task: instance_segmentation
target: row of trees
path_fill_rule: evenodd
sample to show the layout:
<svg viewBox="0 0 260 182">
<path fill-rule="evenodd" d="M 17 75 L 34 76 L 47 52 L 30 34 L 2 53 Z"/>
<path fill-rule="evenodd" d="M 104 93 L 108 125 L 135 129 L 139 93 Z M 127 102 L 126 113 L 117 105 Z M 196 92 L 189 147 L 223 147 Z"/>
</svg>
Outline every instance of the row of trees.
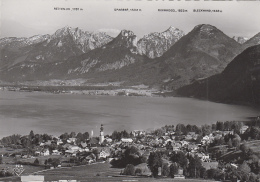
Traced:
<svg viewBox="0 0 260 182">
<path fill-rule="evenodd" d="M 28 136 L 14 135 L 9 136 L 5 137 L 4 137 L 0 140 L 1 144 L 10 146 L 11 145 L 22 145 L 24 147 L 30 147 L 34 145 L 38 145 L 43 141 L 51 140 L 53 138 L 50 135 L 46 134 L 34 134 L 34 133 L 32 130 Z"/>
<path fill-rule="evenodd" d="M 251 139 L 258 140 L 260 139 L 260 130 L 259 126 L 251 126 L 253 127 L 249 127 L 241 136 L 242 139 L 245 140 Z"/>
<path fill-rule="evenodd" d="M 82 142 L 86 142 L 89 138 L 89 134 L 88 132 L 82 133 L 80 132 L 76 134 L 75 132 L 71 132 L 70 134 L 66 133 L 65 133 L 61 135 L 60 136 L 60 140 L 61 138 L 63 142 L 66 143 L 69 138 L 76 138 L 76 144 L 78 145 Z"/>
<path fill-rule="evenodd" d="M 130 134 L 125 130 L 120 132 L 114 131 L 111 136 L 111 137 L 113 140 L 117 140 L 118 141 L 122 139 L 123 138 L 127 138 L 132 137 L 134 136 Z"/>
<path fill-rule="evenodd" d="M 35 133 L 31 130 L 28 136 L 14 135 L 3 137 L 0 141 L 1 144 L 6 145 L 21 145 L 26 148 L 28 147 L 32 147 L 34 145 L 38 145 L 42 142 L 50 140 L 54 139 L 53 138 L 51 135 L 45 134 L 33 134 Z M 59 136 L 66 144 L 67 139 L 72 138 L 77 138 L 76 143 L 79 144 L 82 142 L 86 142 L 89 138 L 89 134 L 88 132 L 82 133 L 78 132 L 80 133 L 71 132 L 70 134 L 66 133 L 65 133 Z"/>
<path fill-rule="evenodd" d="M 234 130 L 236 134 L 237 133 L 240 133 L 240 130 L 243 125 L 243 122 L 237 121 L 227 121 L 223 122 L 219 121 L 215 124 L 209 125 L 207 124 L 200 127 L 199 127 L 196 125 L 192 125 L 188 124 L 188 125 L 181 124 L 177 124 L 175 128 L 174 125 L 166 125 L 163 127 L 154 131 L 153 134 L 159 137 L 161 137 L 164 133 L 169 132 L 175 132 L 175 136 L 176 134 L 178 136 L 182 134 L 184 135 L 188 134 L 190 132 L 195 132 L 195 133 L 203 136 L 208 135 L 214 131 L 218 130 L 221 131 L 229 131 Z"/>
<path fill-rule="evenodd" d="M 223 131 L 229 131 L 234 130 L 236 134 L 237 133 L 240 133 L 240 130 L 243 125 L 243 122 L 237 121 L 228 121 L 224 122 L 218 121 L 216 124 L 216 130 Z"/>
</svg>

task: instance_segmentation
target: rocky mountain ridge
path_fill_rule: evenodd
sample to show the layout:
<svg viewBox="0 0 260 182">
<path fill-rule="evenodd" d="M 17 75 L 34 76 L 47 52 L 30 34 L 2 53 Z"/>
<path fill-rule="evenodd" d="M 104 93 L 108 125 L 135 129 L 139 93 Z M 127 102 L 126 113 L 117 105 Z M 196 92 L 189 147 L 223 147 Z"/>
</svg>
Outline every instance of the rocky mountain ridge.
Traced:
<svg viewBox="0 0 260 182">
<path fill-rule="evenodd" d="M 137 44 L 139 54 L 148 56 L 150 58 L 154 58 L 162 56 L 164 52 L 165 52 L 182 37 L 185 35 L 183 31 L 176 28 L 172 26 L 171 26 L 165 31 L 160 33 L 156 32 L 146 35 L 138 41 L 138 46 Z"/>
<path fill-rule="evenodd" d="M 245 43 L 248 39 L 249 38 L 238 36 L 233 36 L 232 38 L 236 41 L 241 44 Z"/>
<path fill-rule="evenodd" d="M 134 63 L 139 59 L 145 59 L 141 57 L 143 56 L 138 55 L 137 48 L 137 37 L 132 31 L 126 30 L 122 30 L 117 37 L 107 44 L 98 49 L 96 49 L 88 53 L 81 55 L 79 59 L 81 59 L 81 66 L 76 68 L 77 69 L 71 69 L 67 72 L 70 74 L 76 74 L 74 73 L 84 74 L 90 71 L 97 71 L 116 70 Z"/>
<path fill-rule="evenodd" d="M 84 31 L 78 28 L 65 27 L 58 30 L 52 35 L 35 36 L 28 38 L 6 38 L 0 39 L 0 44 L 1 58 L 0 63 L 1 69 L 5 68 L 5 69 L 17 63 L 24 62 L 24 64 L 35 62 L 52 62 L 63 61 L 67 59 L 72 56 L 77 56 L 106 44 L 112 40 L 112 38 L 104 33 L 100 32 L 95 33 L 91 32 Z"/>
</svg>

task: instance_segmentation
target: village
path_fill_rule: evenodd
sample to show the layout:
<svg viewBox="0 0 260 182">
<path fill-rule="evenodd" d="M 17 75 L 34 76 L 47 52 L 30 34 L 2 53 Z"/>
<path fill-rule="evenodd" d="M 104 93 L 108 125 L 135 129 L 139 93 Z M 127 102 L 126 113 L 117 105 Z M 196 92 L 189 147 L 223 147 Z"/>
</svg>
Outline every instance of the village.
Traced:
<svg viewBox="0 0 260 182">
<path fill-rule="evenodd" d="M 119 132 L 115 131 L 110 135 L 104 135 L 104 126 L 101 124 L 99 137 L 89 136 L 88 132 L 75 134 L 75 132 L 65 133 L 59 136 L 42 135 L 34 134 L 32 130 L 29 135 L 23 136 L 16 135 L 5 137 L 1 140 L 1 177 L 11 176 L 14 175 L 10 165 L 31 166 L 41 166 L 45 169 L 52 169 L 102 163 L 108 163 L 114 168 L 121 168 L 119 175 L 166 177 L 171 177 L 177 179 L 193 178 L 210 179 L 227 179 L 231 177 L 238 180 L 238 177 L 233 174 L 228 175 L 228 171 L 239 170 L 241 165 L 247 165 L 247 167 L 253 162 L 246 164 L 244 160 L 232 159 L 230 154 L 233 153 L 246 152 L 256 156 L 254 160 L 258 161 L 258 156 L 248 148 L 243 150 L 246 146 L 247 140 L 242 138 L 249 135 L 252 128 L 239 122 L 231 122 L 218 122 L 211 125 L 204 125 L 200 128 L 195 125 L 188 125 L 178 124 L 175 128 L 171 125 L 163 127 L 151 132 L 136 130 L 129 132 L 125 131 Z M 248 178 L 254 175 L 257 180 L 257 176 L 251 168 Z M 252 137 L 248 139 L 252 142 L 252 139 L 259 139 Z M 226 157 L 231 158 L 227 161 Z"/>
</svg>

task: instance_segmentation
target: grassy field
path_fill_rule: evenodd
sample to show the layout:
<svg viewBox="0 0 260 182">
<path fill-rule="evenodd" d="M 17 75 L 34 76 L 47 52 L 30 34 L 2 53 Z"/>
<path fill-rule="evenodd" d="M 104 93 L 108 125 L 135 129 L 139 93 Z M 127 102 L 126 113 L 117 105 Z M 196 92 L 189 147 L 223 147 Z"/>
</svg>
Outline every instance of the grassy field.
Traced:
<svg viewBox="0 0 260 182">
<path fill-rule="evenodd" d="M 23 165 L 24 170 L 25 169 L 23 173 L 23 174 L 28 175 L 33 173 L 34 172 L 39 171 L 44 169 L 44 167 L 42 166 L 35 166 L 27 165 Z M 15 166 L 14 164 L 0 164 L 0 169 L 8 168 L 10 172 L 11 171 L 13 171 L 11 170 L 16 167 Z"/>
<path fill-rule="evenodd" d="M 64 168 L 55 169 L 37 173 L 37 174 L 46 176 L 45 177 L 46 182 L 47 181 L 64 180 L 71 180 L 86 181 L 90 182 L 105 181 L 109 182 L 110 181 L 126 181 L 155 182 L 174 181 L 179 182 L 177 181 L 197 182 L 202 181 L 207 182 L 207 180 L 192 180 L 190 179 L 180 180 L 168 178 L 164 178 L 156 179 L 149 177 L 129 177 L 119 176 L 120 172 L 123 169 L 111 168 L 109 163 L 99 163 L 99 164 L 95 164 L 83 166 Z"/>
<path fill-rule="evenodd" d="M 46 181 L 70 180 L 84 181 L 93 182 L 105 181 L 108 182 L 128 181 L 147 182 L 165 182 L 169 181 L 178 182 L 202 182 L 200 181 L 207 182 L 213 182 L 209 180 L 195 179 L 180 179 L 164 178 L 160 178 L 156 179 L 151 177 L 135 177 L 119 176 L 120 172 L 123 169 L 111 168 L 109 163 L 100 163 L 98 164 L 94 164 L 90 165 L 73 167 L 65 168 L 60 168 L 45 170 L 41 168 L 34 167 L 30 167 L 32 168 L 31 170 L 29 166 L 24 166 L 29 168 L 26 169 L 27 172 L 23 174 L 25 175 L 34 174 L 40 175 L 44 175 Z M 18 177 L 10 177 L 6 178 L 0 178 L 0 181 L 18 181 L 21 179 Z M 37 169 L 40 172 L 34 173 Z"/>
<path fill-rule="evenodd" d="M 21 152 L 25 149 L 15 149 L 8 147 L 7 148 L 3 147 L 5 148 L 0 148 L 0 154 L 1 154 L 10 153 L 8 154 L 19 153 Z"/>
<path fill-rule="evenodd" d="M 27 162 L 34 163 L 34 162 L 36 159 L 36 157 L 39 161 L 41 165 L 44 165 L 45 160 L 48 160 L 50 158 L 59 158 L 62 162 L 64 158 L 65 159 L 66 157 L 59 155 L 51 155 L 49 156 L 39 156 L 32 158 L 23 159 L 19 159 L 18 161 Z"/>
<path fill-rule="evenodd" d="M 25 169 L 23 173 L 21 174 L 24 175 L 29 175 L 35 172 L 40 171 L 44 169 L 44 167 L 40 166 L 39 166 L 23 165 L 24 170 Z M 15 167 L 15 165 L 13 164 L 0 164 L 0 170 L 4 169 L 8 169 L 8 171 L 12 172 Z M 12 177 L 0 178 L 0 181 L 19 181 L 20 179 L 19 177 L 15 176 Z"/>
</svg>

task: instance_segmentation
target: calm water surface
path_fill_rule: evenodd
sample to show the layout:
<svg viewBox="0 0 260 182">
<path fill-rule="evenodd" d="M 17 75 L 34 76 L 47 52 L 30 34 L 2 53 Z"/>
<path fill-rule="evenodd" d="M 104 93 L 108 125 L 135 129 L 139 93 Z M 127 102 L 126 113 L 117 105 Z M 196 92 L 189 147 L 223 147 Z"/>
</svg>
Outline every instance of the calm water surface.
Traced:
<svg viewBox="0 0 260 182">
<path fill-rule="evenodd" d="M 155 97 L 135 97 L 113 96 L 94 96 L 82 95 L 52 94 L 37 92 L 26 93 L 24 92 L 16 92 L 0 91 L 0 137 L 7 136 L 13 134 L 28 134 L 32 130 L 36 133 L 45 133 L 59 135 L 65 132 L 69 132 L 73 131 L 77 132 L 94 131 L 94 135 L 98 136 L 100 124 L 104 124 L 105 132 L 110 134 L 115 130 L 120 131 L 125 129 L 129 131 L 139 129 L 151 129 L 158 128 L 167 124 L 171 124 L 175 125 L 179 123 L 200 125 L 214 123 L 217 121 L 238 120 L 244 121 L 248 117 L 254 117 L 260 114 L 259 108 L 254 108 L 246 106 L 230 105 L 198 100 L 190 98 L 177 98 L 173 97 L 169 98 Z"/>
</svg>

